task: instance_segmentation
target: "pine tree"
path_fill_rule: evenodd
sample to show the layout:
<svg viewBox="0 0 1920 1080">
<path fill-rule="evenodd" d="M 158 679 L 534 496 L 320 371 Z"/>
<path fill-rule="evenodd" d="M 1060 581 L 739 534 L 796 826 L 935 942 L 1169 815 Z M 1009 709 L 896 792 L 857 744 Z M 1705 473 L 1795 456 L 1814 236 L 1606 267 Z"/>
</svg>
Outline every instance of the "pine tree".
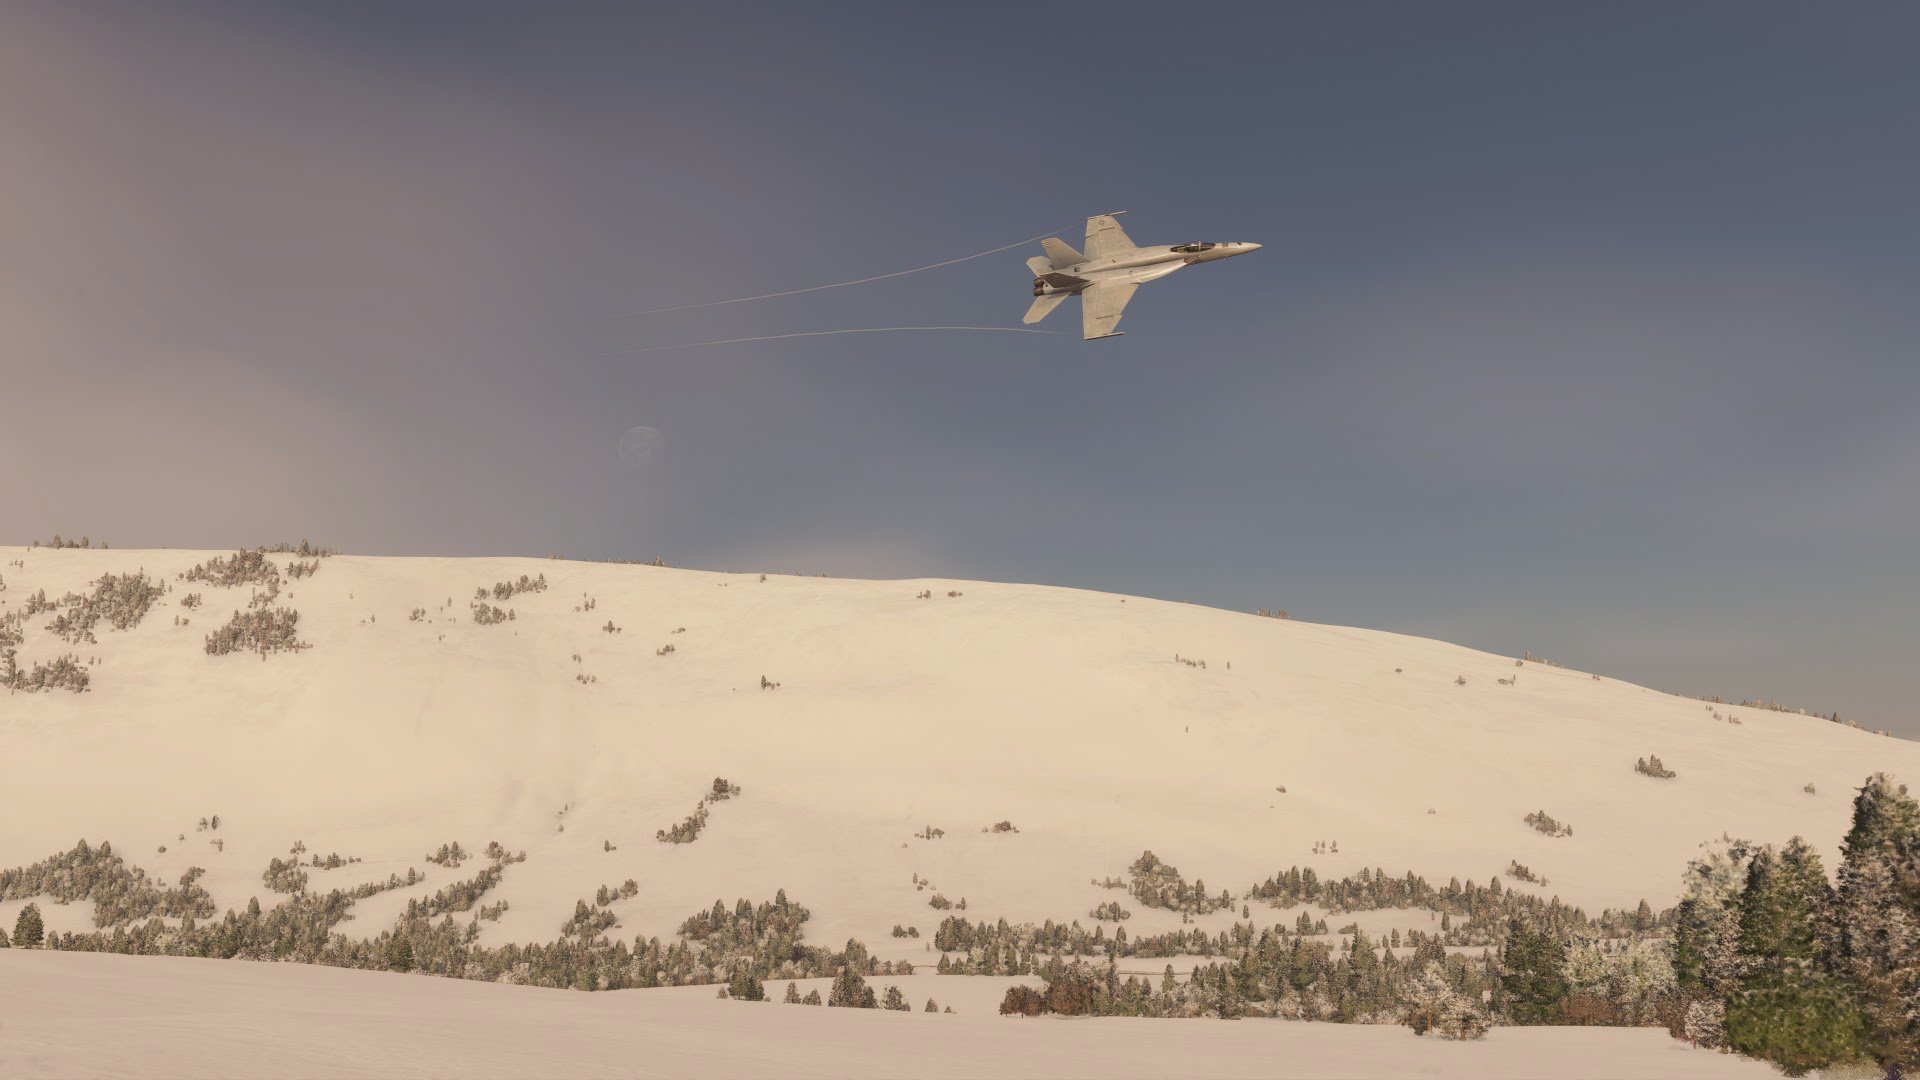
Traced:
<svg viewBox="0 0 1920 1080">
<path fill-rule="evenodd" d="M 897 986 L 889 985 L 885 993 L 882 1006 L 889 1011 L 911 1011 L 910 1006 Z"/>
<path fill-rule="evenodd" d="M 822 1000 L 818 989 L 811 989 L 802 1001 L 802 1004 L 812 1006 L 818 1006 L 822 1005 Z"/>
<path fill-rule="evenodd" d="M 414 967 L 414 953 L 410 940 L 405 936 L 397 935 L 390 940 L 386 950 L 386 960 L 388 969 L 397 972 L 408 972 Z"/>
<path fill-rule="evenodd" d="M 1508 939 L 1500 954 L 1503 995 L 1512 1021 L 1519 1025 L 1540 1025 L 1560 1023 L 1567 991 L 1564 944 L 1545 931 L 1535 928 L 1516 917 L 1510 920 Z"/>
<path fill-rule="evenodd" d="M 1849 984 L 1866 1016 L 1868 1054 L 1887 1069 L 1920 1064 L 1920 873 L 1915 873 L 1913 854 L 1920 849 L 1920 805 L 1885 773 L 1870 776 L 1855 798 L 1853 824 L 1845 841 L 1826 945 L 1829 967 Z"/>
<path fill-rule="evenodd" d="M 28 903 L 20 912 L 17 918 L 13 936 L 15 946 L 23 948 L 34 948 L 42 946 L 45 936 L 41 911 L 35 903 Z"/>
<path fill-rule="evenodd" d="M 836 978 L 831 988 L 826 1002 L 829 1007 L 877 1008 L 877 996 L 850 962 Z"/>
<path fill-rule="evenodd" d="M 796 983 L 790 981 L 784 998 L 783 1002 L 787 1004 L 797 1004 L 801 1003 L 801 998 L 798 992 Z"/>
<path fill-rule="evenodd" d="M 934 999 L 930 997 L 927 1001 L 924 1012 L 929 1013 L 938 1013 L 939 1010 Z"/>
<path fill-rule="evenodd" d="M 1724 1011 L 1725 1043 L 1739 1052 L 1777 1063 L 1791 1075 L 1860 1057 L 1865 1047 L 1866 1026 L 1861 1012 L 1844 985 L 1816 961 L 1821 948 L 1816 928 L 1831 907 L 1832 893 L 1816 852 L 1797 836 L 1779 854 L 1767 848 L 1756 853 L 1749 866 L 1747 884 L 1738 902 L 1738 976 Z"/>
<path fill-rule="evenodd" d="M 765 991 L 763 982 L 755 975 L 750 962 L 743 961 L 737 964 L 728 987 L 730 996 L 735 1000 L 758 1001 L 765 1001 Z"/>
</svg>

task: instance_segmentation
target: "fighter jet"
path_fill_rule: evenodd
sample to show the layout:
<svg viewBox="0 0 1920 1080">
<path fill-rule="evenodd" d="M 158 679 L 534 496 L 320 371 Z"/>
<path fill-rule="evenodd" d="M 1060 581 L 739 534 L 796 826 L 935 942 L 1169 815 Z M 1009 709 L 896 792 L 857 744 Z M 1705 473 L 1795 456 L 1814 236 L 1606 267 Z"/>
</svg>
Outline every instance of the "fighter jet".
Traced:
<svg viewBox="0 0 1920 1080">
<path fill-rule="evenodd" d="M 1084 255 L 1057 237 L 1041 241 L 1047 255 L 1027 260 L 1033 275 L 1033 302 L 1023 321 L 1028 324 L 1038 322 L 1071 295 L 1083 298 L 1083 339 L 1090 340 L 1123 335 L 1114 328 L 1139 285 L 1161 278 L 1191 264 L 1214 261 L 1258 250 L 1262 245 L 1248 242 L 1197 242 L 1174 246 L 1142 247 L 1134 244 L 1116 221 L 1118 213 L 1088 218 Z"/>
</svg>

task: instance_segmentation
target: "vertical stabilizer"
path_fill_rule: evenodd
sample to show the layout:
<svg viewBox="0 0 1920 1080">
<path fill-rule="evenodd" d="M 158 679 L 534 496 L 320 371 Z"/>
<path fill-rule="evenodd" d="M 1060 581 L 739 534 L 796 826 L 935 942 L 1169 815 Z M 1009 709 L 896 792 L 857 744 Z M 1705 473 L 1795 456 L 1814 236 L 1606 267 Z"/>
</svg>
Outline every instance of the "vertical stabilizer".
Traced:
<svg viewBox="0 0 1920 1080">
<path fill-rule="evenodd" d="M 1083 255 L 1058 237 L 1050 237 L 1041 242 L 1054 270 L 1058 270 L 1073 266 L 1085 261 Z"/>
</svg>

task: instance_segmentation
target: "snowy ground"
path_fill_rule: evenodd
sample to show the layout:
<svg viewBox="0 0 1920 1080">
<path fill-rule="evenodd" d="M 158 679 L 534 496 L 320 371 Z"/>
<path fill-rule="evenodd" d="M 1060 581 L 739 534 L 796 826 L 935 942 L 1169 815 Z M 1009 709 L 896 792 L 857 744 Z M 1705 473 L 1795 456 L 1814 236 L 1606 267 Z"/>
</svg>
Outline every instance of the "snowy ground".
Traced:
<svg viewBox="0 0 1920 1080">
<path fill-rule="evenodd" d="M 92 692 L 0 696 L 0 778 L 16 811 L 0 816 L 0 867 L 27 864 L 86 837 L 168 881 L 197 864 L 221 909 L 275 901 L 260 872 L 297 842 L 365 861 L 315 875 L 315 887 L 347 887 L 417 867 L 427 882 L 361 902 L 345 929 L 373 935 L 414 897 L 473 874 L 423 861 L 444 841 L 528 851 L 488 899 L 512 904 L 502 921 L 484 924 L 485 943 L 551 941 L 577 900 L 632 877 L 639 893 L 614 905 L 622 935 L 667 935 L 717 898 L 766 900 L 780 888 L 812 910 L 811 940 L 836 944 L 857 935 L 881 957 L 931 961 L 932 893 L 967 899 L 969 917 L 1080 921 L 1099 902 L 1126 901 L 1131 936 L 1179 928 L 1179 918 L 1089 883 L 1124 871 L 1146 847 L 1213 890 L 1245 888 L 1296 863 L 1333 878 L 1367 867 L 1484 882 L 1518 859 L 1552 882 L 1530 890 L 1587 907 L 1672 904 L 1685 860 L 1722 832 L 1777 842 L 1802 833 L 1834 859 L 1855 785 L 1877 768 L 1920 783 L 1920 746 L 1796 715 L 1703 705 L 1615 680 L 1404 636 L 1058 588 L 942 581 L 862 581 L 543 560 L 334 557 L 281 593 L 313 648 L 291 656 L 205 655 L 202 636 L 247 602 L 247 591 L 176 582 L 176 574 L 218 552 L 0 549 L 3 613 L 43 587 L 55 598 L 106 573 L 143 569 L 174 589 L 138 626 L 71 647 L 31 619 L 19 657 L 24 666 L 69 651 L 94 659 Z M 686 817 L 716 775 L 743 785 L 692 845 L 657 844 L 653 833 Z M 500 602 L 516 619 L 482 627 L 468 613 L 476 586 L 544 573 L 551 588 Z M 1427 912 L 1359 915 L 1369 932 L 1433 925 Z M 1538 809 L 1574 826 L 1573 837 L 1546 838 L 1520 821 Z M 1631 766 L 1656 753 L 1679 777 L 1655 781 Z M 1254 920 L 1290 925 L 1298 913 L 1254 907 Z M 48 924 L 83 930 L 85 913 L 62 910 Z M 1199 920 L 1214 932 L 1238 918 L 1238 909 Z M 888 936 L 896 922 L 922 931 L 914 942 Z M 189 590 L 206 598 L 196 612 L 178 606 Z M 982 832 L 1006 819 L 1019 833 Z"/>
<path fill-rule="evenodd" d="M 955 987 L 953 1016 L 715 1001 L 710 988 L 579 993 L 327 968 L 186 959 L 0 950 L 0 1075 L 21 1080 L 121 1076 L 466 1078 L 743 1076 L 818 1077 L 1313 1077 L 1414 1077 L 1539 1078 L 1764 1077 L 1778 1075 L 1759 1063 L 1688 1048 L 1656 1029 L 1500 1028 L 1483 1042 L 1453 1043 L 1415 1037 L 1405 1029 L 1265 1021 L 1003 1018 L 977 1005 L 1012 980 L 929 976 L 900 980 L 918 1005 Z"/>
</svg>

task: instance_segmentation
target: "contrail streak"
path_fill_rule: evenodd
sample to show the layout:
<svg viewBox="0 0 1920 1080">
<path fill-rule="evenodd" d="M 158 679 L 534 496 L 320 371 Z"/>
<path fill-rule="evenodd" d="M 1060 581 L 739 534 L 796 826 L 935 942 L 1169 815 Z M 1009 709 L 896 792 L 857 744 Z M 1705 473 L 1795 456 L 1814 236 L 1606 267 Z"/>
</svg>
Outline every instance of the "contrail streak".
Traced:
<svg viewBox="0 0 1920 1080">
<path fill-rule="evenodd" d="M 789 333 L 668 345 L 644 347 L 627 352 L 622 355 L 733 344 L 760 342 L 793 338 L 855 334 L 930 331 L 962 331 L 1054 335 L 1055 331 L 1005 327 L 969 326 L 901 326 L 897 327 L 859 328 Z"/>
<path fill-rule="evenodd" d="M 699 309 L 802 294 L 874 282 L 936 269 L 995 254 L 1036 242 L 1067 230 L 1051 230 L 1041 234 L 986 251 L 910 269 L 852 280 L 766 294 L 660 308 L 630 313 L 625 318 L 677 311 Z"/>
</svg>

